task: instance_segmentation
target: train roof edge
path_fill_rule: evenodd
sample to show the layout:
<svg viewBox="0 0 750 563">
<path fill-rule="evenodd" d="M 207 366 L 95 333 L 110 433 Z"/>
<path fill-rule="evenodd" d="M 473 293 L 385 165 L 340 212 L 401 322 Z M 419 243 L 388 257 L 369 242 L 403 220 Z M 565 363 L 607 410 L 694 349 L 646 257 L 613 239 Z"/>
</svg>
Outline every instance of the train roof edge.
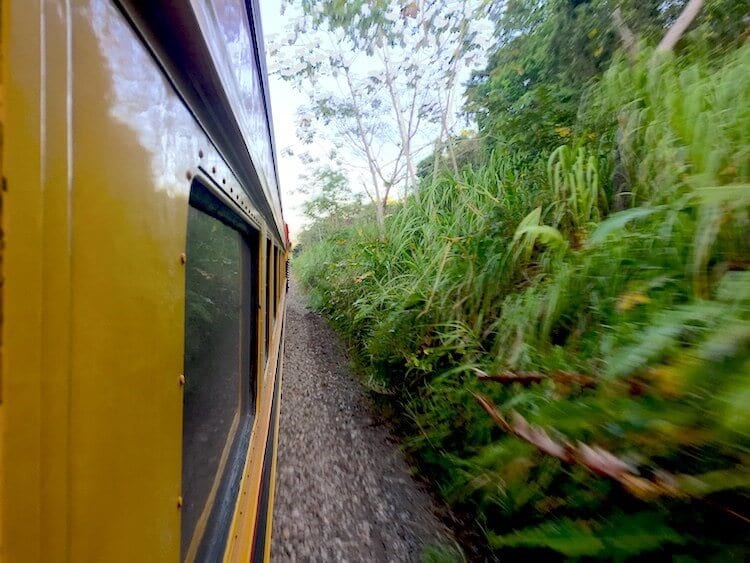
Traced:
<svg viewBox="0 0 750 563">
<path fill-rule="evenodd" d="M 277 163 L 259 0 L 239 0 L 222 4 L 225 11 L 219 14 L 211 2 L 196 1 L 174 3 L 167 0 L 114 0 L 146 45 L 185 104 L 232 170 L 258 212 L 271 227 L 279 243 L 286 242 Z M 252 66 L 236 65 L 227 46 L 230 42 L 234 53 L 252 50 Z M 264 139 L 250 133 L 261 127 L 265 130 Z M 233 18 L 233 10 L 242 10 L 244 18 Z"/>
</svg>

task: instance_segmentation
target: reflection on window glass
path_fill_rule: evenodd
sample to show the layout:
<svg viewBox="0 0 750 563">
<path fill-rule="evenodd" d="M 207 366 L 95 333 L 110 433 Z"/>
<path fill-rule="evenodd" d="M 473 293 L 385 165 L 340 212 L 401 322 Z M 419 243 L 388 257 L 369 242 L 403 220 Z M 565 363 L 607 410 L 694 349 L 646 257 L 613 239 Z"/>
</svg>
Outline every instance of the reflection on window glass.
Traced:
<svg viewBox="0 0 750 563">
<path fill-rule="evenodd" d="M 268 360 L 270 343 L 272 331 L 271 302 L 272 295 L 271 290 L 272 277 L 271 270 L 272 257 L 271 254 L 271 244 L 270 240 L 266 240 L 266 289 L 265 293 L 266 305 L 266 329 L 265 333 L 266 339 L 265 346 L 266 344 L 266 360 Z"/>
<path fill-rule="evenodd" d="M 250 133 L 245 137 L 253 155 L 257 155 L 258 163 L 266 173 L 266 177 L 273 183 L 275 177 L 273 155 L 271 150 L 270 133 L 266 118 L 261 82 L 261 74 L 258 68 L 253 41 L 248 31 L 250 20 L 246 7 L 250 5 L 246 0 L 213 0 L 210 4 L 215 13 L 224 45 L 231 62 L 229 66 L 235 78 L 240 98 L 242 111 L 239 117 L 244 123 L 243 129 Z M 275 184 L 269 192 L 275 204 L 279 203 L 278 191 Z"/>
<path fill-rule="evenodd" d="M 250 395 L 249 339 L 242 322 L 247 306 L 242 297 L 248 295 L 247 275 L 242 272 L 248 250 L 239 232 L 197 209 L 190 207 L 188 222 L 186 280 L 185 357 L 185 378 L 183 420 L 182 521 L 182 555 L 189 560 L 194 559 L 202 548 L 201 543 L 210 537 L 212 527 L 217 528 L 214 506 L 233 493 L 226 485 L 233 451 L 237 449 L 237 438 L 249 418 L 251 402 Z"/>
<path fill-rule="evenodd" d="M 274 308 L 273 306 L 274 313 L 274 319 L 278 314 L 278 300 L 279 296 L 278 294 L 279 272 L 278 264 L 279 262 L 279 253 L 278 249 L 274 246 L 274 273 L 275 277 L 274 290 Z"/>
<path fill-rule="evenodd" d="M 273 327 L 275 320 L 276 311 L 275 306 L 275 299 L 276 295 L 275 288 L 275 274 L 276 254 L 275 247 L 272 246 L 271 255 L 271 260 L 269 264 L 269 286 L 270 304 L 269 309 L 271 316 L 271 325 L 270 329 L 273 336 Z"/>
</svg>

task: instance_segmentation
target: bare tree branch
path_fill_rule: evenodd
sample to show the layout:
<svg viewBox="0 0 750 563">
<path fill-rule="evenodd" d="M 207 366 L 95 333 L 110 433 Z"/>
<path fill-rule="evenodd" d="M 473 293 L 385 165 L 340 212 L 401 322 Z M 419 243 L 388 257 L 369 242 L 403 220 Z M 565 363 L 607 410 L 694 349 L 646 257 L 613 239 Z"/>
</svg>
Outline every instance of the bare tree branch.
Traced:
<svg viewBox="0 0 750 563">
<path fill-rule="evenodd" d="M 655 50 L 658 52 L 671 51 L 698 14 L 705 0 L 690 0 L 674 23 L 667 32 Z"/>
<path fill-rule="evenodd" d="M 634 35 L 623 19 L 620 7 L 617 7 L 612 14 L 615 28 L 623 44 L 625 50 L 631 60 L 635 59 L 637 55 L 637 47 L 635 37 Z"/>
<path fill-rule="evenodd" d="M 474 398 L 496 424 L 506 432 L 528 442 L 544 454 L 557 458 L 566 463 L 579 465 L 596 475 L 609 478 L 622 486 L 625 491 L 641 500 L 652 501 L 662 497 L 683 498 L 691 497 L 713 504 L 733 516 L 745 522 L 750 522 L 748 516 L 718 504 L 708 499 L 701 498 L 702 490 L 701 476 L 678 474 L 674 475 L 660 469 L 651 470 L 653 477 L 649 478 L 639 476 L 637 468 L 627 461 L 598 446 L 592 446 L 579 442 L 574 445 L 564 437 L 553 438 L 545 429 L 530 423 L 521 415 L 514 411 L 510 411 L 510 421 L 503 416 L 491 400 L 485 396 L 475 393 Z"/>
</svg>

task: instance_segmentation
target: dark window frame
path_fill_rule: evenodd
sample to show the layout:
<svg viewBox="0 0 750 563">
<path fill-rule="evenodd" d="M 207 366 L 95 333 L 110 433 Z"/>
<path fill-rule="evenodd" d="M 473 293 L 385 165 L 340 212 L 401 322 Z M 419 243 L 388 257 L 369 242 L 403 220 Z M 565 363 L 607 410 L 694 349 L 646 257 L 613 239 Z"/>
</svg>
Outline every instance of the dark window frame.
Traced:
<svg viewBox="0 0 750 563">
<path fill-rule="evenodd" d="M 279 252 L 278 247 L 274 246 L 274 317 L 275 319 L 278 315 L 279 289 L 279 270 L 278 266 L 279 262 Z"/>
<path fill-rule="evenodd" d="M 244 399 L 248 404 L 233 435 L 227 435 L 227 442 L 231 441 L 229 453 L 212 503 L 203 506 L 201 513 L 208 508 L 208 516 L 195 553 L 195 561 L 218 560 L 223 557 L 239 492 L 252 429 L 257 411 L 257 397 L 259 370 L 257 354 L 258 330 L 258 289 L 257 285 L 259 265 L 258 244 L 260 232 L 223 201 L 208 183 L 196 177 L 191 186 L 189 206 L 233 229 L 240 235 L 240 281 L 241 307 L 239 328 L 241 377 L 245 378 L 241 385 L 241 391 L 249 393 Z M 181 558 L 184 558 L 196 532 L 200 516 L 188 539 L 182 537 L 185 531 L 181 528 Z"/>
<path fill-rule="evenodd" d="M 272 292 L 271 288 L 272 280 L 272 273 L 270 265 L 270 261 L 272 253 L 272 242 L 270 238 L 267 238 L 265 251 L 266 255 L 265 264 L 265 289 L 264 287 L 265 296 L 265 365 L 267 365 L 270 355 L 270 350 L 272 335 L 273 318 L 272 315 Z"/>
</svg>

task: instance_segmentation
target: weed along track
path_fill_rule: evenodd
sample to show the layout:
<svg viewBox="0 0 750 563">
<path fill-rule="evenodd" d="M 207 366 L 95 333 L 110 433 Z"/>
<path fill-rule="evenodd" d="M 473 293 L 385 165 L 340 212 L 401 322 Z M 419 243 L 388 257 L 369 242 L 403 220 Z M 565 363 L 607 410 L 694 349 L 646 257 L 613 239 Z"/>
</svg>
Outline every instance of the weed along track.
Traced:
<svg viewBox="0 0 750 563">
<path fill-rule="evenodd" d="M 673 3 L 642 1 L 540 2 L 505 2 L 493 19 L 497 42 L 484 44 L 488 64 L 465 85 L 463 108 L 477 126 L 450 139 L 436 134 L 435 148 L 419 162 L 419 183 L 400 182 L 401 197 L 376 213 L 377 197 L 364 205 L 355 198 L 359 178 L 353 172 L 348 182 L 354 196 L 331 204 L 348 180 L 321 174 L 316 198 L 306 207 L 309 224 L 298 236 L 292 263 L 312 307 L 321 312 L 356 352 L 371 382 L 390 397 L 405 452 L 452 510 L 473 526 L 474 538 L 461 537 L 468 560 L 481 560 L 472 549 L 502 561 L 706 561 L 750 561 L 750 158 L 750 43 L 746 40 L 750 4 L 733 0 L 683 0 Z"/>
<path fill-rule="evenodd" d="M 351 374 L 347 357 L 337 337 L 321 316 L 308 310 L 295 284 L 291 284 L 287 312 L 287 342 L 285 354 L 273 536 L 272 561 L 418 561 L 437 545 L 450 545 L 447 532 L 436 517 L 432 498 L 415 483 L 388 428 L 376 422 L 369 399 Z"/>
</svg>

